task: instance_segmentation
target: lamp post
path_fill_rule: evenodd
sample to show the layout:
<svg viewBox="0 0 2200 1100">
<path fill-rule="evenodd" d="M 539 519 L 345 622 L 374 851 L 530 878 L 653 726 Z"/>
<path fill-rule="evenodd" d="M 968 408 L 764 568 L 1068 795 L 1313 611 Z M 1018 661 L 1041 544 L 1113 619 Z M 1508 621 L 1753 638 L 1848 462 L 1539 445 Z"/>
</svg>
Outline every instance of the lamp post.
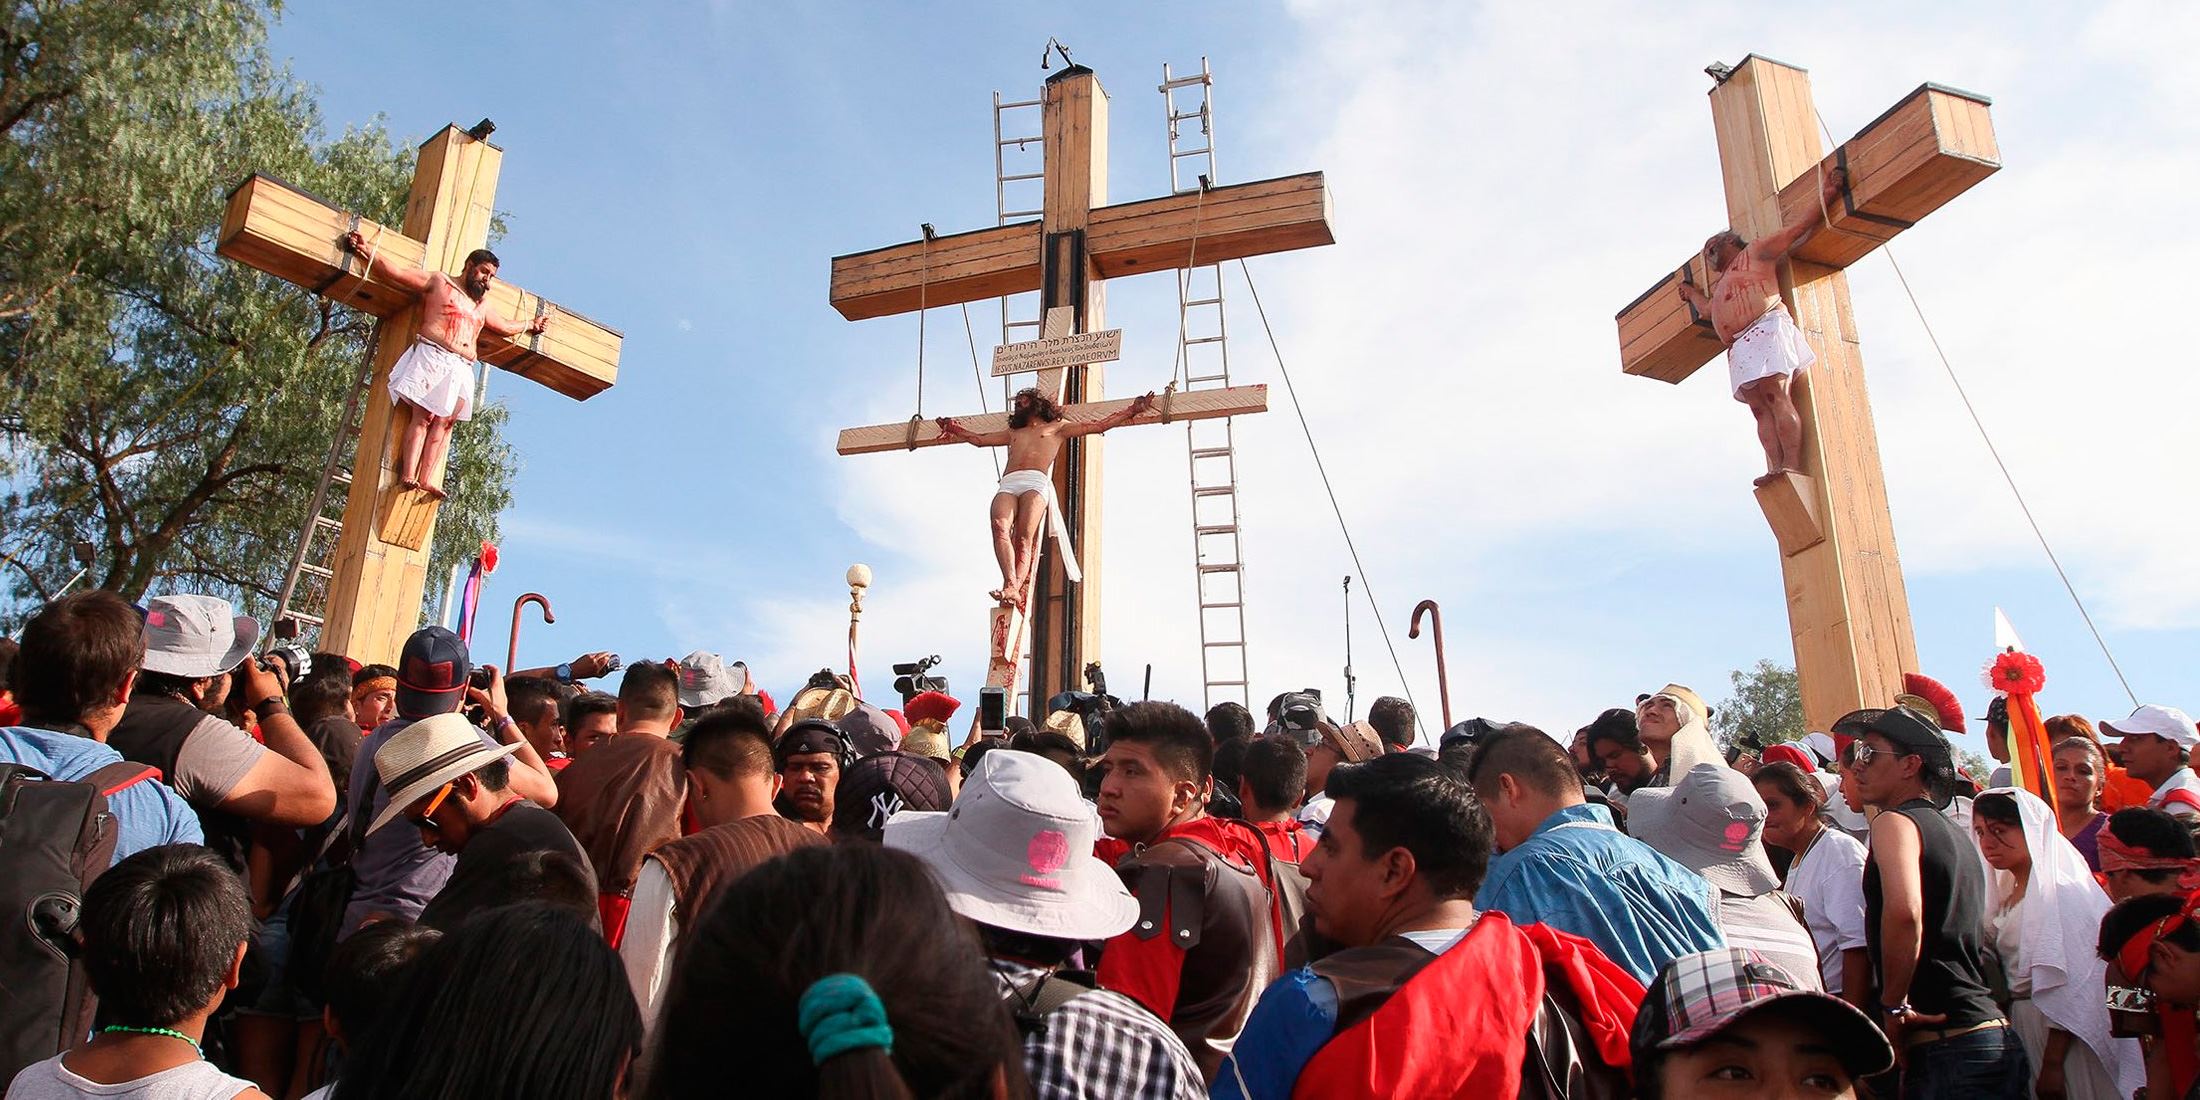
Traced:
<svg viewBox="0 0 2200 1100">
<path fill-rule="evenodd" d="M 871 570 L 866 564 L 858 563 L 848 567 L 845 578 L 849 587 L 851 602 L 849 607 L 850 617 L 848 636 L 848 673 L 851 685 L 858 699 L 862 696 L 857 672 L 859 629 L 863 598 L 873 579 Z"/>
</svg>

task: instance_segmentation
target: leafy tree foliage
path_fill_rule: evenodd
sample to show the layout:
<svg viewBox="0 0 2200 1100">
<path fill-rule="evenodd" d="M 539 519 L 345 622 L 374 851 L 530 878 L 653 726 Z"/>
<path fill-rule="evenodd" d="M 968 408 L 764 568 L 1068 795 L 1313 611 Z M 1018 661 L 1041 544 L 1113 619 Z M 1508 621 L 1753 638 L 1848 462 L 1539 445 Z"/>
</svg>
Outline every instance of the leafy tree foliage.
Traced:
<svg viewBox="0 0 2200 1100">
<path fill-rule="evenodd" d="M 374 321 L 212 253 L 227 193 L 253 171 L 265 171 L 384 224 L 400 222 L 413 159 L 377 122 L 328 138 L 312 95 L 263 52 L 273 3 L 253 0 L 12 0 L 0 18 L 0 460 L 9 490 L 0 505 L 0 557 L 15 618 L 50 596 L 78 569 L 70 549 L 85 541 L 95 550 L 88 580 L 136 600 L 150 590 L 223 594 L 262 615 L 270 613 L 341 414 L 367 356 Z M 492 404 L 454 437 L 452 501 L 442 509 L 431 577 L 496 533 L 496 514 L 508 503 L 512 455 L 497 435 L 505 411 Z"/>
<path fill-rule="evenodd" d="M 1799 738 L 1806 733 L 1796 670 L 1762 659 L 1750 668 L 1730 672 L 1731 696 L 1713 706 L 1712 729 L 1723 745 L 1741 744 L 1761 747 Z"/>
</svg>

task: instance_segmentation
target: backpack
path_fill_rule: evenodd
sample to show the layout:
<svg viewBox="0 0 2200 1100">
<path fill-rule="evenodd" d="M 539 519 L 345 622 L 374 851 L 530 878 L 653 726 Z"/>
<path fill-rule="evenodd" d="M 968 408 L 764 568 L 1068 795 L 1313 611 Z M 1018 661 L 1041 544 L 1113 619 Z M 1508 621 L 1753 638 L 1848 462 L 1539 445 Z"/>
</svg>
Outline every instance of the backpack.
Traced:
<svg viewBox="0 0 2200 1100">
<path fill-rule="evenodd" d="M 25 1067 L 70 1049 L 90 1033 L 95 1004 L 76 946 L 83 893 L 112 863 L 119 830 L 109 806 L 109 797 L 138 782 L 161 777 L 158 768 L 122 760 L 103 766 L 78 781 L 60 781 L 20 764 L 0 763 L 0 921 L 0 1043 L 0 1076 L 9 1079 Z"/>
<path fill-rule="evenodd" d="M 1046 1034 L 1048 1016 L 1079 996 L 1098 990 L 1097 978 L 1092 972 L 1063 970 L 1044 974 L 1032 981 L 1011 984 L 1001 994 L 1003 1002 L 1009 1009 L 1021 1035 L 1025 1037 Z"/>
<path fill-rule="evenodd" d="M 363 845 L 367 819 L 363 814 L 356 819 L 346 810 L 328 830 L 314 856 L 295 881 L 289 919 L 290 940 L 285 965 L 286 979 L 310 1004 L 325 1005 L 325 972 L 342 930 L 342 922 L 356 885 L 356 874 L 350 859 Z"/>
</svg>

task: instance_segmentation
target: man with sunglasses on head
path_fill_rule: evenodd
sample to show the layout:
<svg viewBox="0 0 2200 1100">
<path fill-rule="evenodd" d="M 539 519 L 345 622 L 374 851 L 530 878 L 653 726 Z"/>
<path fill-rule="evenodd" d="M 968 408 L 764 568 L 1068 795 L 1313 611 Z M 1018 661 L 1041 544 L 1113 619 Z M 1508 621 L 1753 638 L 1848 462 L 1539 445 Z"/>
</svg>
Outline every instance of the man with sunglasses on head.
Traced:
<svg viewBox="0 0 2200 1100">
<path fill-rule="evenodd" d="M 451 931 L 474 912 L 504 903 L 505 867 L 537 851 L 554 851 L 570 856 L 594 875 L 585 852 L 557 815 L 511 790 L 511 755 L 521 747 L 513 743 L 491 748 L 460 713 L 444 713 L 412 723 L 389 738 L 374 755 L 375 769 L 389 801 L 366 831 L 371 834 L 398 822 L 417 830 L 423 846 L 458 857 L 449 878 L 421 912 L 420 923 Z"/>
<path fill-rule="evenodd" d="M 1977 849 L 1943 813 L 1957 779 L 1950 748 L 1934 719 L 1906 705 L 1852 712 L 1835 723 L 1835 733 L 1856 737 L 1843 785 L 1851 800 L 1880 810 L 1872 821 L 1864 876 L 1867 952 L 1877 974 L 1883 1028 L 1903 1056 L 1900 1096 L 1911 1098 L 2023 1096 L 2032 1082 L 2025 1053 L 1989 990 L 1984 925 L 1985 877 Z"/>
</svg>

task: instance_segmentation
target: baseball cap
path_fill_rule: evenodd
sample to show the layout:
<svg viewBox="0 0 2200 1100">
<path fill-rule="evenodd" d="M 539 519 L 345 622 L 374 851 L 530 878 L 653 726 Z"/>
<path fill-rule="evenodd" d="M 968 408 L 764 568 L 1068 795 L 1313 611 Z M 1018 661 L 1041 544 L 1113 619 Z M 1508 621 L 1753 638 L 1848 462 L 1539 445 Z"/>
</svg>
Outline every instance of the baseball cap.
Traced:
<svg viewBox="0 0 2200 1100">
<path fill-rule="evenodd" d="M 846 760 L 853 752 L 847 735 L 832 722 L 817 718 L 797 719 L 779 738 L 774 747 L 774 767 L 783 767 L 790 755 L 828 753 Z"/>
<path fill-rule="evenodd" d="M 904 812 L 887 821 L 884 845 L 910 852 L 927 862 L 942 886 L 951 909 L 967 919 L 1007 931 L 1068 940 L 1104 940 L 1131 929 L 1140 906 L 1110 865 L 1092 855 L 1101 828 L 1094 807 L 1082 798 L 1075 778 L 1047 758 L 1018 750 L 998 749 L 986 753 L 947 812 Z"/>
<path fill-rule="evenodd" d="M 901 727 L 887 714 L 879 708 L 867 702 L 857 701 L 853 709 L 840 717 L 833 723 L 848 739 L 851 746 L 859 756 L 870 756 L 895 751 L 901 743 Z"/>
<path fill-rule="evenodd" d="M 1833 726 L 1834 734 L 1858 738 L 1870 733 L 1878 733 L 1902 749 L 1921 755 L 1951 756 L 1951 749 L 1941 733 L 1937 719 L 1906 705 L 1884 708 L 1867 708 L 1853 711 L 1836 720 Z"/>
<path fill-rule="evenodd" d="M 948 809 L 951 797 L 944 769 L 931 759 L 894 751 L 870 756 L 851 766 L 840 778 L 835 794 L 835 809 L 830 831 L 835 837 L 880 840 L 889 819 L 903 811 L 939 812 Z"/>
<path fill-rule="evenodd" d="M 194 680 L 220 675 L 236 667 L 250 653 L 260 637 L 259 622 L 248 616 L 235 614 L 229 602 L 213 596 L 179 594 L 148 599 L 145 610 L 145 652 L 141 667 L 145 670 Z"/>
<path fill-rule="evenodd" d="M 1782 762 L 1790 764 L 1807 774 L 1817 770 L 1812 754 L 1797 742 L 1784 742 L 1766 747 L 1760 755 L 1762 762 L 1767 764 Z"/>
<path fill-rule="evenodd" d="M 1630 794 L 1628 804 L 1629 833 L 1728 893 L 1754 897 L 1778 888 L 1779 881 L 1761 842 L 1766 807 L 1748 777 L 1720 763 L 1701 763 L 1687 770 L 1668 787 L 1646 787 Z"/>
<path fill-rule="evenodd" d="M 2128 717 L 2111 722 L 2103 721 L 2102 728 L 2120 737 L 2138 734 L 2151 734 L 2174 742 L 2183 748 L 2190 749 L 2200 745 L 2200 730 L 2196 730 L 2193 720 L 2180 709 L 2163 705 L 2145 704 L 2137 707 Z"/>
<path fill-rule="evenodd" d="M 747 686 L 747 668 L 742 662 L 727 663 L 716 653 L 698 650 L 680 659 L 678 667 L 680 706 L 691 709 L 710 706 L 740 693 Z"/>
<path fill-rule="evenodd" d="M 457 710 L 463 698 L 471 668 L 467 646 L 455 633 L 441 626 L 427 626 L 417 631 L 405 642 L 398 667 L 395 706 L 400 717 L 418 719 Z"/>
<path fill-rule="evenodd" d="M 1635 1022 L 1630 1039 L 1637 1066 L 1652 1060 L 1654 1053 L 1697 1045 L 1754 1013 L 1778 1010 L 1805 1018 L 1810 1032 L 1821 1037 L 1855 1079 L 1883 1072 L 1894 1064 L 1894 1052 L 1885 1035 L 1858 1009 L 1835 996 L 1802 988 L 1788 972 L 1756 951 L 1723 949 L 1681 956 L 1669 963 L 1654 980 Z"/>
</svg>

